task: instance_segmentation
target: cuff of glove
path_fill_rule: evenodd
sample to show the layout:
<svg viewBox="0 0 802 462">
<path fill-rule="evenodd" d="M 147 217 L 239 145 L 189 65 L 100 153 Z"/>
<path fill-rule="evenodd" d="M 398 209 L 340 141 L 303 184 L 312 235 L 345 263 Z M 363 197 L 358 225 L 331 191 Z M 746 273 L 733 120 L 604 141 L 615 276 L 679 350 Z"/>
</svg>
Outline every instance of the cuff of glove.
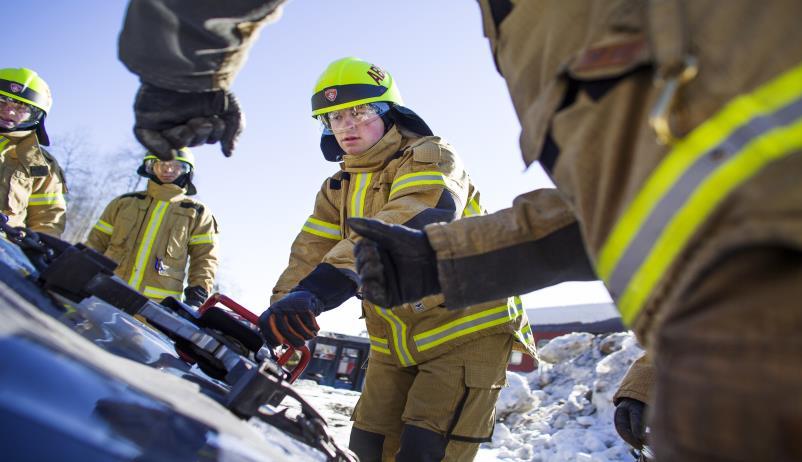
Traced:
<svg viewBox="0 0 802 462">
<path fill-rule="evenodd" d="M 299 283 L 291 292 L 302 290 L 309 291 L 319 299 L 323 305 L 321 312 L 330 310 L 337 307 L 351 297 L 355 295 L 358 287 L 358 276 L 354 272 L 344 269 L 339 269 L 328 263 L 321 263 L 303 279 Z"/>
</svg>

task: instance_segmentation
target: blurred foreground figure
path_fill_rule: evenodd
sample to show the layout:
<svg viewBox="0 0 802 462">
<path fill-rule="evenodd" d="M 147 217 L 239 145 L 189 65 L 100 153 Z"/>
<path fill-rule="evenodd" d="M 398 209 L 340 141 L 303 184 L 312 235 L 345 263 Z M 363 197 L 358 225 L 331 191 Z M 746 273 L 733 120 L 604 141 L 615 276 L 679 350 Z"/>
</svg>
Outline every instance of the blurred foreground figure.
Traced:
<svg viewBox="0 0 802 462">
<path fill-rule="evenodd" d="M 802 4 L 795 0 L 717 2 L 710 0 L 544 0 L 536 2 L 480 0 L 484 25 L 499 70 L 506 80 L 522 127 L 521 146 L 526 165 L 538 161 L 551 175 L 558 189 L 534 191 L 518 197 L 510 209 L 447 224 L 431 224 L 421 231 L 356 221 L 351 227 L 368 237 L 356 252 L 366 298 L 391 307 L 442 291 L 448 308 L 457 308 L 570 280 L 603 278 L 623 314 L 653 358 L 657 371 L 650 436 L 659 461 L 744 460 L 802 460 L 802 353 L 798 335 L 802 327 L 802 181 L 802 28 L 798 27 Z M 222 89 L 236 70 L 224 54 L 241 56 L 249 35 L 275 4 L 267 2 L 192 3 L 133 0 L 121 39 L 121 58 L 147 82 L 201 79 L 198 91 Z M 424 254 L 431 248 L 429 261 L 406 257 Z M 420 277 L 435 273 L 436 277 L 422 284 Z M 137 55 L 129 52 L 135 48 L 151 51 Z"/>
</svg>

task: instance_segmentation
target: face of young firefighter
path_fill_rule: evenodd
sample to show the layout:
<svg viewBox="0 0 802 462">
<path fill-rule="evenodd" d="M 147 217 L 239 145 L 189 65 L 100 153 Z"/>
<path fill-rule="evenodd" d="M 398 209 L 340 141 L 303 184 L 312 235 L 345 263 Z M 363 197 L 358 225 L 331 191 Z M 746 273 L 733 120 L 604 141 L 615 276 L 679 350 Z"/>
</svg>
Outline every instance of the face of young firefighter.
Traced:
<svg viewBox="0 0 802 462">
<path fill-rule="evenodd" d="M 371 105 L 361 105 L 332 112 L 326 114 L 327 122 L 339 145 L 346 154 L 357 155 L 364 153 L 384 136 L 385 126 L 381 117 Z"/>
<path fill-rule="evenodd" d="M 170 161 L 156 161 L 153 165 L 153 172 L 160 181 L 165 184 L 173 183 L 180 175 L 188 172 L 188 164 L 177 160 L 172 160 Z"/>
<path fill-rule="evenodd" d="M 11 98 L 0 95 L 0 128 L 9 129 L 14 129 L 26 122 L 31 121 L 37 112 L 36 108 L 22 102 L 17 101 Z"/>
</svg>

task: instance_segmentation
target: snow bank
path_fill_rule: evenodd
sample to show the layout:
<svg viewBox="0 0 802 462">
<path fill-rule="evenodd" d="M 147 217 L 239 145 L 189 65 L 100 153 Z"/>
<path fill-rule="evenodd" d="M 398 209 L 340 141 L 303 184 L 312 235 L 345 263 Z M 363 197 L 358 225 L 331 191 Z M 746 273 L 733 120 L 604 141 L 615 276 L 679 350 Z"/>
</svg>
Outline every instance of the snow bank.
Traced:
<svg viewBox="0 0 802 462">
<path fill-rule="evenodd" d="M 616 435 L 612 422 L 613 410 L 612 397 L 631 363 L 643 353 L 630 333 L 595 335 L 584 333 L 574 333 L 553 339 L 540 349 L 542 361 L 538 370 L 528 374 L 508 373 L 509 386 L 503 389 L 496 406 L 498 420 L 492 442 L 483 444 L 477 456 L 476 461 L 587 462 L 633 461 L 628 446 Z M 350 417 L 360 393 L 320 386 L 310 381 L 299 381 L 298 390 L 326 419 L 335 438 L 343 447 L 347 446 L 351 426 Z"/>
</svg>

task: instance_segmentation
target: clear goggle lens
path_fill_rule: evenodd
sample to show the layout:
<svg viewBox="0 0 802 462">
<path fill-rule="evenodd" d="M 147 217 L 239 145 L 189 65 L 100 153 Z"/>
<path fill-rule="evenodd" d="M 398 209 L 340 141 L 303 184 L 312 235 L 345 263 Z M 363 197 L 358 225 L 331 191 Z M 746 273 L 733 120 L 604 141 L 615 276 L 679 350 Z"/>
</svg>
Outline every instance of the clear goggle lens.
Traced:
<svg viewBox="0 0 802 462">
<path fill-rule="evenodd" d="M 44 112 L 39 108 L 4 95 L 0 95 L 0 124 L 5 125 L 5 128 L 24 129 L 32 127 L 39 122 Z"/>
<path fill-rule="evenodd" d="M 317 116 L 317 119 L 321 122 L 324 133 L 329 135 L 346 131 L 356 126 L 370 123 L 389 111 L 390 107 L 389 104 L 380 102 L 357 105 L 352 107 L 330 112 Z"/>
<path fill-rule="evenodd" d="M 157 173 L 164 174 L 170 172 L 178 172 L 177 175 L 178 176 L 191 172 L 191 166 L 187 163 L 177 160 L 163 161 L 155 159 L 147 159 L 145 162 L 145 169 L 146 173 L 155 175 Z"/>
</svg>

